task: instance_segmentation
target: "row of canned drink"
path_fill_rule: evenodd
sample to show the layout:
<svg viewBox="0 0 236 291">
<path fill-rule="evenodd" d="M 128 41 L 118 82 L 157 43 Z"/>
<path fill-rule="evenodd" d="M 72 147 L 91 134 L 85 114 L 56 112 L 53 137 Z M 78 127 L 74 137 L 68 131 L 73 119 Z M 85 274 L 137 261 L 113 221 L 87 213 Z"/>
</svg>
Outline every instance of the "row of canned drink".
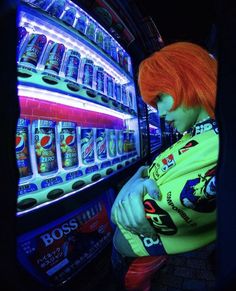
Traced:
<svg viewBox="0 0 236 291">
<path fill-rule="evenodd" d="M 35 120 L 31 122 L 27 119 L 23 118 L 19 118 L 17 126 L 16 139 L 16 156 L 20 177 L 25 179 L 31 177 L 34 172 L 44 175 L 56 172 L 62 169 L 67 170 L 83 166 L 96 164 L 102 161 L 112 159 L 118 156 L 121 156 L 129 152 L 136 150 L 135 139 L 135 132 L 132 130 L 120 130 L 101 128 L 86 128 L 78 126 L 76 122 L 66 122 L 62 121 L 57 123 L 51 120 Z"/>
<path fill-rule="evenodd" d="M 132 70 L 131 59 L 129 55 L 118 44 L 108 33 L 97 24 L 97 22 L 90 17 L 79 7 L 76 9 L 75 5 L 72 6 L 70 3 L 65 0 L 54 1 L 44 0 L 26 0 L 23 2 L 27 2 L 43 10 L 48 13 L 52 16 L 62 20 L 66 24 L 73 27 L 92 41 L 99 47 L 102 49 L 114 60 L 128 73 L 132 74 Z"/>
<path fill-rule="evenodd" d="M 42 34 L 29 34 L 25 28 L 26 27 L 19 27 L 19 36 L 18 40 L 19 56 L 19 64 L 31 68 L 35 68 L 40 65 L 43 66 L 43 71 L 44 73 L 57 76 L 62 75 L 66 80 L 82 84 L 87 87 L 102 93 L 135 110 L 135 105 L 134 98 L 135 100 L 134 87 L 132 86 L 122 85 L 114 80 L 116 79 L 109 74 L 100 66 L 94 64 L 93 60 L 81 56 L 81 55 L 77 50 L 68 49 L 61 43 L 56 43 L 51 40 L 47 41 L 47 37 Z"/>
</svg>

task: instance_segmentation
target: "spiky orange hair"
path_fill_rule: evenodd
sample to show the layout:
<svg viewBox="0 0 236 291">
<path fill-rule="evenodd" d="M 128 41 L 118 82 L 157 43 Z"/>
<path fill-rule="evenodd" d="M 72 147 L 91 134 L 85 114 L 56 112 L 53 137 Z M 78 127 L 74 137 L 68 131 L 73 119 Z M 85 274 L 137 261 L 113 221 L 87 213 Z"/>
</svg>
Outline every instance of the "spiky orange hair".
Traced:
<svg viewBox="0 0 236 291">
<path fill-rule="evenodd" d="M 144 101 L 154 107 L 156 107 L 156 103 L 160 94 L 165 93 L 171 95 L 174 100 L 173 110 L 182 104 L 188 107 L 202 106 L 208 113 L 212 117 L 214 117 L 215 102 L 216 96 L 217 68 L 217 61 L 204 49 L 198 45 L 187 42 L 178 42 L 165 46 L 159 51 L 154 53 L 149 57 L 142 61 L 139 67 L 138 82 L 141 95 Z"/>
</svg>

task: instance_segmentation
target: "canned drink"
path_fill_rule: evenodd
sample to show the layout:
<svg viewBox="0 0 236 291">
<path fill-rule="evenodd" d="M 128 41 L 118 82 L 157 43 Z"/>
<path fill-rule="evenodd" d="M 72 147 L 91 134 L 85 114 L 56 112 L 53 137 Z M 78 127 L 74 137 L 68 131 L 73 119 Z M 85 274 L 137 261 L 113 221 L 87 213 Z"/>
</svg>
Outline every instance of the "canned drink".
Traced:
<svg viewBox="0 0 236 291">
<path fill-rule="evenodd" d="M 125 130 L 123 131 L 124 145 L 124 151 L 125 153 L 129 152 L 130 148 L 130 143 L 129 134 L 129 130 Z"/>
<path fill-rule="evenodd" d="M 118 102 L 121 102 L 121 85 L 119 83 L 115 83 L 114 92 L 115 90 L 115 97 Z"/>
<path fill-rule="evenodd" d="M 67 9 L 61 19 L 67 24 L 71 26 L 73 26 L 74 21 L 76 16 L 76 12 L 77 12 L 75 8 L 74 7 L 70 7 L 72 8 Z"/>
<path fill-rule="evenodd" d="M 104 41 L 103 33 L 101 29 L 97 28 L 95 34 L 95 41 L 98 46 L 102 48 L 103 48 L 103 39 Z"/>
<path fill-rule="evenodd" d="M 36 161 L 38 170 L 38 173 L 44 175 L 53 173 L 57 171 L 58 170 L 57 155 L 56 151 L 55 128 L 55 122 L 50 120 L 35 120 L 33 123 L 34 141 L 34 145 L 36 157 Z"/>
<path fill-rule="evenodd" d="M 84 65 L 83 66 L 83 71 L 82 82 L 84 85 L 92 87 L 93 83 L 93 75 L 94 65 L 92 60 L 85 58 L 83 61 Z"/>
<path fill-rule="evenodd" d="M 28 119 L 20 118 L 18 120 L 16 132 L 16 159 L 20 178 L 30 178 L 32 175 L 31 161 L 30 157 L 29 142 L 29 130 L 28 130 L 30 122 Z"/>
<path fill-rule="evenodd" d="M 59 126 L 60 144 L 60 150 L 61 154 L 62 166 L 64 169 L 73 168 L 78 166 L 78 155 L 77 146 L 76 127 L 76 123 L 72 122 L 59 122 Z"/>
<path fill-rule="evenodd" d="M 94 154 L 94 136 L 93 129 L 91 128 L 81 128 L 80 138 L 81 150 L 81 155 L 82 163 L 85 164 L 89 164 L 94 163 L 95 159 Z"/>
<path fill-rule="evenodd" d="M 17 61 L 19 58 L 20 52 L 22 47 L 27 35 L 28 35 L 28 33 L 26 29 L 24 28 L 26 27 L 18 27 L 17 30 Z"/>
<path fill-rule="evenodd" d="M 114 59 L 117 63 L 117 47 L 115 42 L 112 38 L 111 43 L 111 50 L 110 54 L 113 60 Z"/>
<path fill-rule="evenodd" d="M 32 4 L 42 9 L 42 10 L 46 10 L 46 9 L 50 2 L 49 0 L 34 0 L 30 3 Z"/>
<path fill-rule="evenodd" d="M 106 35 L 104 39 L 104 49 L 106 53 L 110 55 L 111 53 L 111 37 L 107 35 Z"/>
<path fill-rule="evenodd" d="M 76 24 L 75 28 L 82 33 L 85 34 L 85 31 L 87 26 L 86 22 L 87 18 L 84 14 L 81 14 L 78 19 Z"/>
<path fill-rule="evenodd" d="M 47 41 L 47 37 L 45 35 L 41 34 L 31 34 L 29 38 L 29 41 L 20 59 L 20 63 L 25 65 L 30 66 L 35 68 L 37 65 L 40 57 L 45 46 Z"/>
<path fill-rule="evenodd" d="M 97 128 L 96 131 L 96 149 L 97 157 L 99 160 L 103 160 L 107 158 L 107 151 L 106 134 L 106 130 L 103 128 Z"/>
<path fill-rule="evenodd" d="M 136 147 L 135 146 L 135 131 L 133 130 L 129 130 L 129 135 L 130 147 L 130 151 L 134 151 Z"/>
<path fill-rule="evenodd" d="M 76 51 L 70 49 L 67 53 L 69 57 L 68 57 L 65 69 L 65 76 L 67 79 L 72 81 L 77 82 L 78 75 L 79 71 L 80 57 L 80 53 Z"/>
<path fill-rule="evenodd" d="M 93 41 L 95 40 L 95 30 L 96 28 L 95 23 L 94 23 L 90 21 L 85 32 L 86 36 Z"/>
<path fill-rule="evenodd" d="M 129 69 L 130 59 L 129 55 L 126 53 L 124 53 L 123 58 L 123 67 L 128 74 L 130 71 Z"/>
<path fill-rule="evenodd" d="M 21 26 L 22 27 L 18 27 L 17 30 L 17 48 L 20 48 L 21 44 L 28 33 L 25 27 Z"/>
<path fill-rule="evenodd" d="M 120 49 L 118 51 L 118 63 L 119 63 L 122 68 L 123 66 L 123 51 L 124 50 Z"/>
<path fill-rule="evenodd" d="M 127 103 L 129 108 L 133 109 L 133 103 L 134 105 L 133 99 L 133 95 L 131 91 L 129 89 L 127 96 L 128 97 L 127 100 L 128 98 Z"/>
<path fill-rule="evenodd" d="M 127 97 L 127 87 L 124 85 L 122 85 L 122 103 L 125 105 L 127 105 L 127 100 L 128 102 Z"/>
<path fill-rule="evenodd" d="M 117 151 L 119 155 L 122 155 L 124 152 L 124 135 L 123 130 L 117 130 Z"/>
<path fill-rule="evenodd" d="M 107 135 L 108 141 L 108 152 L 110 157 L 115 157 L 117 154 L 117 146 L 116 133 L 114 129 L 108 129 L 108 137 Z"/>
<path fill-rule="evenodd" d="M 65 47 L 64 45 L 60 43 L 56 43 L 50 40 L 49 42 L 50 50 L 49 54 L 47 58 L 44 71 L 50 73 L 57 74 L 59 73 L 62 61 L 63 55 L 65 51 Z"/>
<path fill-rule="evenodd" d="M 108 74 L 106 74 L 106 82 L 107 96 L 109 96 L 113 98 L 113 95 L 114 91 L 113 93 L 114 83 L 114 78 Z"/>
<path fill-rule="evenodd" d="M 66 0 L 55 0 L 52 4 L 48 9 L 47 12 L 51 15 L 57 18 L 61 18 L 60 17 L 62 14 L 65 8 L 66 2 Z"/>
<path fill-rule="evenodd" d="M 96 66 L 95 67 L 95 79 L 96 89 L 97 91 L 104 92 L 104 69 L 102 67 Z"/>
</svg>

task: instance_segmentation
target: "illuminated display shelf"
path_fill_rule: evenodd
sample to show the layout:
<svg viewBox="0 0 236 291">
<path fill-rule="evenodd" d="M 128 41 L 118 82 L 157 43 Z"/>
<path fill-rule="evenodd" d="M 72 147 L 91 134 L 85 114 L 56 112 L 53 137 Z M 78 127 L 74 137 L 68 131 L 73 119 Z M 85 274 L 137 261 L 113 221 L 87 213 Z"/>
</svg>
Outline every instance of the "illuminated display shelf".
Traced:
<svg viewBox="0 0 236 291">
<path fill-rule="evenodd" d="M 72 27 L 67 26 L 62 20 L 50 16 L 50 15 L 43 11 L 24 3 L 21 3 L 21 8 L 19 14 L 19 20 L 20 18 L 19 26 L 24 26 L 30 32 L 35 33 L 39 33 L 43 34 L 47 36 L 55 41 L 63 43 L 68 49 L 76 49 L 86 56 L 88 56 L 99 66 L 101 66 L 107 71 L 122 84 L 133 82 L 133 77 L 131 76 L 117 63 L 93 42 Z"/>
<path fill-rule="evenodd" d="M 40 99 L 58 103 L 61 104 L 73 106 L 77 108 L 82 108 L 88 107 L 92 108 L 96 111 L 101 112 L 124 119 L 138 116 L 137 113 L 132 109 L 116 101 L 112 98 L 106 96 L 91 89 L 78 85 L 78 91 L 74 92 L 68 88 L 68 82 L 62 79 L 59 80 L 58 83 L 53 85 L 46 83 L 43 81 L 41 72 L 32 72 L 32 76 L 28 77 L 29 78 L 18 77 L 18 88 L 20 96 L 30 97 L 34 97 L 40 100 Z M 87 102 L 91 106 L 86 105 Z"/>
<path fill-rule="evenodd" d="M 141 159 L 134 152 L 132 153 L 126 154 L 126 159 L 116 164 L 110 166 L 101 170 L 97 170 L 93 173 L 85 174 L 85 167 L 82 167 L 77 170 L 72 171 L 71 173 L 81 171 L 82 175 L 76 179 L 58 184 L 53 186 L 48 189 L 41 190 L 35 191 L 32 195 L 31 193 L 18 196 L 18 209 L 17 216 L 23 216 L 26 214 L 51 204 L 57 203 L 69 197 L 76 195 L 80 192 L 93 187 L 99 187 L 99 183 L 107 180 L 112 178 L 112 176 L 116 175 L 128 166 L 131 166 Z M 57 173 L 49 179 L 45 177 L 45 181 L 52 179 L 58 175 Z M 61 176 L 64 182 L 64 177 L 69 173 L 63 173 L 59 176 Z M 24 186 L 28 188 L 29 183 Z M 79 185 L 76 190 L 75 185 Z M 24 185 L 21 185 L 22 189 L 23 189 Z M 32 205 L 29 207 L 30 203 Z M 48 197 L 51 195 L 51 198 Z"/>
</svg>

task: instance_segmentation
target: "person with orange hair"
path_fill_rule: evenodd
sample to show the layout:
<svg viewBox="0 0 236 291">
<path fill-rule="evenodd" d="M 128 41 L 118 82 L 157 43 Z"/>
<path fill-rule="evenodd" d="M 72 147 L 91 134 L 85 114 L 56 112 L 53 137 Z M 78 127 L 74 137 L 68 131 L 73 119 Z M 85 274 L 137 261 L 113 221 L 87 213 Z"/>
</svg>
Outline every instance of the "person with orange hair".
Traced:
<svg viewBox="0 0 236 291">
<path fill-rule="evenodd" d="M 122 276 L 126 290 L 150 290 L 150 281 L 152 276 L 167 259 L 168 255 L 182 253 L 195 250 L 208 245 L 216 239 L 216 180 L 215 176 L 219 149 L 218 129 L 214 114 L 216 99 L 217 69 L 217 61 L 202 47 L 196 44 L 188 42 L 177 42 L 164 47 L 141 62 L 139 68 L 138 83 L 143 101 L 158 109 L 161 117 L 183 135 L 181 139 L 158 155 L 149 167 L 142 166 L 133 177 L 126 183 L 118 194 L 111 211 L 111 219 L 117 226 L 113 241 L 112 263 L 114 270 Z"/>
</svg>

